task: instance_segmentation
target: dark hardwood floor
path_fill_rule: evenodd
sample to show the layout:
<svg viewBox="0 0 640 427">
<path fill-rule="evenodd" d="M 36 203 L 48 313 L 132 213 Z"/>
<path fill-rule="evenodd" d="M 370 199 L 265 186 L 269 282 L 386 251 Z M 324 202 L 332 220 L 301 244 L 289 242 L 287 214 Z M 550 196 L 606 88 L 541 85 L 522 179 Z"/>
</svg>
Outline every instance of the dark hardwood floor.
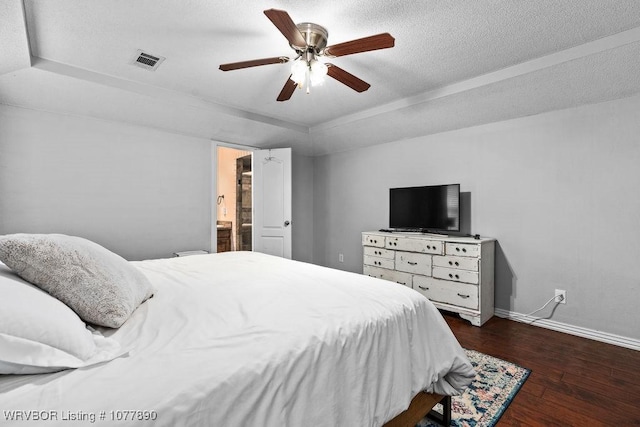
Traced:
<svg viewBox="0 0 640 427">
<path fill-rule="evenodd" d="M 496 427 L 515 426 L 625 426 L 640 425 L 640 352 L 513 321 L 494 317 L 479 329 L 454 315 L 444 314 L 446 320 L 463 347 L 476 350 L 517 364 L 530 369 L 531 374 L 498 423 Z"/>
</svg>

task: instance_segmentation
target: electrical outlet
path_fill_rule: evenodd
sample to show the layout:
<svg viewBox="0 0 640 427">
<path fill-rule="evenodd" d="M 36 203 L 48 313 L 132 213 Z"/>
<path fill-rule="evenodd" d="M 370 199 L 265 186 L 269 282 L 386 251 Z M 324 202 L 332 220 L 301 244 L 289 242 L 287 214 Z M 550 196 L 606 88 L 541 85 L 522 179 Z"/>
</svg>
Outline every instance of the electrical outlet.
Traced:
<svg viewBox="0 0 640 427">
<path fill-rule="evenodd" d="M 344 261 L 344 257 L 342 253 L 339 253 L 339 254 L 338 258 L 339 262 L 343 263 Z"/>
<path fill-rule="evenodd" d="M 556 289 L 555 292 L 555 302 L 557 302 L 561 304 L 566 304 L 567 295 L 566 294 L 566 290 Z"/>
</svg>

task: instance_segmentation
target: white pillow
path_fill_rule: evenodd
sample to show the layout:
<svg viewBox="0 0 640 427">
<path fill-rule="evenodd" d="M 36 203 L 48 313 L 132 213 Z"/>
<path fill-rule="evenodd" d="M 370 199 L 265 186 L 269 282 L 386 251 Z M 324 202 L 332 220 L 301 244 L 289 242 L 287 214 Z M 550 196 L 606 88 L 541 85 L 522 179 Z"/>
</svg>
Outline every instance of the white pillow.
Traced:
<svg viewBox="0 0 640 427">
<path fill-rule="evenodd" d="M 27 281 L 36 285 L 64 303 L 72 309 L 85 321 L 92 324 L 115 328 L 120 327 L 140 304 L 152 295 L 152 287 L 145 275 L 123 258 L 94 242 L 78 237 L 56 234 L 13 234 L 0 236 L 0 260 Z"/>
<path fill-rule="evenodd" d="M 0 262 L 0 374 L 29 374 L 59 371 L 63 369 L 87 366 L 113 359 L 122 353 L 119 343 L 111 338 L 106 338 L 96 331 L 91 332 L 84 323 L 69 307 L 36 287 L 21 279 L 6 266 Z"/>
</svg>

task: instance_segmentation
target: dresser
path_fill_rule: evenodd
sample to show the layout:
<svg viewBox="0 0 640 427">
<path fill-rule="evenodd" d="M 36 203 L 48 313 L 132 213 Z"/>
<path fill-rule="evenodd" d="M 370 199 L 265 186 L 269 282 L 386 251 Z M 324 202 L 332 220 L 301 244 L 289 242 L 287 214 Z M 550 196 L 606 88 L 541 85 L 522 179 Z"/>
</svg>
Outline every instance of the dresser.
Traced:
<svg viewBox="0 0 640 427">
<path fill-rule="evenodd" d="M 495 239 L 447 236 L 419 233 L 381 232 L 376 231 L 362 233 L 363 255 L 363 274 L 399 283 L 414 289 L 427 297 L 437 308 L 456 313 L 476 326 L 480 326 L 494 315 L 494 273 Z"/>
</svg>

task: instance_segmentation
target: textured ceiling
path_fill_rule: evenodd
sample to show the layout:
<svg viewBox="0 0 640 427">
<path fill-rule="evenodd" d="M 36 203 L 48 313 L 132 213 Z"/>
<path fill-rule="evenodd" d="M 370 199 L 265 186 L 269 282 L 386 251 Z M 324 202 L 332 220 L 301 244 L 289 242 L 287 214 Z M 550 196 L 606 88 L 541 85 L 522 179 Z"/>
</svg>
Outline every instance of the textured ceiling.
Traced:
<svg viewBox="0 0 640 427">
<path fill-rule="evenodd" d="M 508 1 L 490 0 L 351 0 L 315 2 L 290 1 L 120 0 L 59 0 L 55 1 L 7 0 L 0 7 L 2 46 L 0 73 L 0 102 L 145 125 L 194 136 L 258 146 L 292 145 L 310 154 L 321 154 L 610 99 L 639 93 L 640 7 L 639 1 L 571 0 Z M 394 48 L 335 58 L 332 62 L 371 84 L 370 90 L 360 94 L 330 78 L 308 95 L 298 90 L 287 103 L 275 100 L 290 72 L 288 63 L 224 72 L 217 70 L 222 63 L 293 54 L 285 39 L 262 12 L 269 8 L 285 9 L 296 22 L 315 22 L 329 29 L 329 45 L 383 32 L 390 32 L 397 40 Z M 154 73 L 130 65 L 137 48 L 167 58 Z"/>
</svg>

